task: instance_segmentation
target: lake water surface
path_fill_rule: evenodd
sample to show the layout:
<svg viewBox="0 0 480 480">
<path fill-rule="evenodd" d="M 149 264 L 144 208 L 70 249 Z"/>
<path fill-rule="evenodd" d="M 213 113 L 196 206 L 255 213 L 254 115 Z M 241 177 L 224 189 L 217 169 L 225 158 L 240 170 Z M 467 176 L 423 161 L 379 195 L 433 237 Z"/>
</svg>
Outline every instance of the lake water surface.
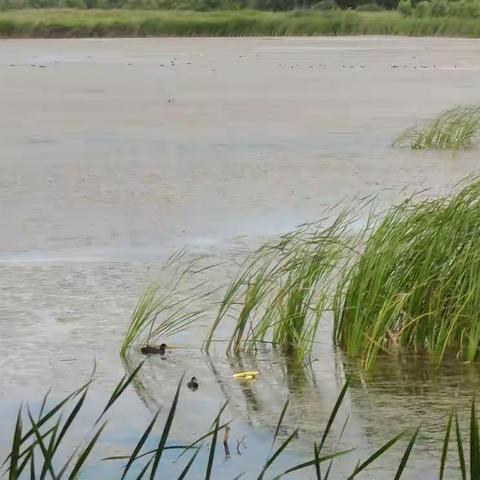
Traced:
<svg viewBox="0 0 480 480">
<path fill-rule="evenodd" d="M 16 411 L 22 398 L 39 402 L 49 387 L 56 399 L 87 381 L 96 361 L 96 379 L 84 415 L 85 422 L 92 420 L 120 377 L 142 359 L 134 352 L 124 364 L 118 354 L 135 301 L 149 281 L 163 275 L 161 268 L 171 253 L 184 248 L 223 266 L 212 273 L 215 283 L 227 282 L 239 261 L 260 242 L 320 217 L 328 205 L 373 195 L 380 210 L 413 191 L 427 189 L 432 196 L 447 192 L 456 182 L 477 169 L 478 151 L 451 154 L 392 150 L 391 142 L 404 128 L 429 118 L 454 104 L 479 103 L 480 49 L 479 40 L 371 37 L 323 38 L 8 40 L 0 41 L 1 154 L 0 159 L 0 433 L 0 454 L 8 449 Z M 150 358 L 136 381 L 112 412 L 112 421 L 103 438 L 101 455 L 130 451 L 152 415 L 161 405 L 164 418 L 182 372 L 199 378 L 201 386 L 195 394 L 184 387 L 172 439 L 186 443 L 207 430 L 224 400 L 230 401 L 225 416 L 232 420 L 232 457 L 226 461 L 220 452 L 216 459 L 216 478 L 229 479 L 246 470 L 245 478 L 255 478 L 268 455 L 274 430 L 285 400 L 291 398 L 282 438 L 299 427 L 301 437 L 278 464 L 277 470 L 312 457 L 311 444 L 319 436 L 347 375 L 355 373 L 341 416 L 351 418 L 340 446 L 359 447 L 337 470 L 334 478 L 344 478 L 365 455 L 405 428 L 424 425 L 407 478 L 436 479 L 441 441 L 451 406 L 466 408 L 480 381 L 477 365 L 462 365 L 453 360 L 437 370 L 421 359 L 384 359 L 368 374 L 347 363 L 332 346 L 329 319 L 324 320 L 311 364 L 300 370 L 267 350 L 255 358 L 227 359 L 219 343 L 208 358 L 199 351 L 210 320 L 204 320 L 171 341 L 182 346 L 165 360 Z M 389 479 L 404 450 L 396 448 L 362 478 Z M 88 466 L 84 478 L 117 478 L 110 463 Z M 260 370 L 258 381 L 246 384 L 233 380 L 232 373 L 248 366 Z M 165 461 L 165 472 L 178 472 L 179 465 Z M 85 432 L 78 425 L 73 443 Z M 234 445 L 245 436 L 238 455 Z M 313 478 L 313 472 L 303 473 L 298 478 Z M 203 479 L 202 468 L 194 474 Z"/>
</svg>

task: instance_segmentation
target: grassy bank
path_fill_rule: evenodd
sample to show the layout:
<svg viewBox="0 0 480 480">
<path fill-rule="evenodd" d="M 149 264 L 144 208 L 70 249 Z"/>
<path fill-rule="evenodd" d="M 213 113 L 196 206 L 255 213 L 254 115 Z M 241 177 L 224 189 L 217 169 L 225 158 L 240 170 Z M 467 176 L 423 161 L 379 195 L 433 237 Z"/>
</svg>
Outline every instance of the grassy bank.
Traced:
<svg viewBox="0 0 480 480">
<path fill-rule="evenodd" d="M 307 35 L 368 35 L 453 36 L 476 37 L 480 36 L 480 24 L 479 20 L 451 17 L 432 17 L 422 18 L 403 16 L 397 12 L 363 12 L 341 11 L 294 13 L 296 12 L 263 12 L 250 10 L 209 12 L 127 10 L 87 10 L 65 9 L 43 9 L 39 10 L 13 10 L 0 12 L 0 37 L 7 38 L 101 37 L 198 36 L 262 36 Z"/>
</svg>

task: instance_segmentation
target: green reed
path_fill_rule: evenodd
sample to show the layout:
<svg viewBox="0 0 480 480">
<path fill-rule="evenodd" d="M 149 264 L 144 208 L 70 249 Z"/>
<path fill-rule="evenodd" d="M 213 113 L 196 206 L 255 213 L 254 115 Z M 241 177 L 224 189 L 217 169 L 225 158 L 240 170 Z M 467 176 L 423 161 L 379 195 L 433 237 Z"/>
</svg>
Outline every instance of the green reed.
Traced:
<svg viewBox="0 0 480 480">
<path fill-rule="evenodd" d="M 328 228 L 315 225 L 307 225 L 283 237 L 277 242 L 264 245 L 248 258 L 239 274 L 227 288 L 204 344 L 204 350 L 208 352 L 216 331 L 225 318 L 233 319 L 233 331 L 227 346 L 227 354 L 236 354 L 242 351 L 255 352 L 261 344 L 267 343 L 295 356 L 300 360 L 311 352 L 320 320 L 325 310 L 329 296 L 333 273 L 344 253 L 348 242 L 347 232 L 349 225 L 347 212 L 342 212 Z"/>
<path fill-rule="evenodd" d="M 394 147 L 407 147 L 413 149 L 448 149 L 455 150 L 469 148 L 478 143 L 480 136 L 480 106 L 456 106 L 442 113 L 437 117 L 422 127 L 416 127 L 408 129 L 397 138 L 394 143 Z"/>
<path fill-rule="evenodd" d="M 163 275 L 168 275 L 168 279 L 164 283 L 155 282 L 149 285 L 140 297 L 133 311 L 128 329 L 121 348 L 121 356 L 125 355 L 128 349 L 135 345 L 140 346 L 156 343 L 164 343 L 165 336 L 170 336 L 180 332 L 203 317 L 206 312 L 202 304 L 213 294 L 213 290 L 208 290 L 204 282 L 197 282 L 196 278 L 206 270 L 214 267 L 215 265 L 201 266 L 202 256 L 189 261 L 183 267 L 181 262 L 184 256 L 184 251 L 172 256 L 167 262 L 163 270 Z"/>
<path fill-rule="evenodd" d="M 213 341 L 218 341 L 218 330 L 231 328 L 226 347 L 227 356 L 242 352 L 255 353 L 266 345 L 279 350 L 300 362 L 310 355 L 316 339 L 319 324 L 329 311 L 333 311 L 335 343 L 350 357 L 359 359 L 365 368 L 371 367 L 381 353 L 417 352 L 428 357 L 438 365 L 447 354 L 455 354 L 461 361 L 477 360 L 480 343 L 480 178 L 472 177 L 456 188 L 456 193 L 435 199 L 412 197 L 378 215 L 371 212 L 360 231 L 353 229 L 351 211 L 344 211 L 326 228 L 325 221 L 307 225 L 262 246 L 247 258 L 240 271 L 218 300 L 219 289 L 203 290 L 203 282 L 183 289 L 179 298 L 176 294 L 182 280 L 203 269 L 186 266 L 168 290 L 148 290 L 137 304 L 122 352 L 134 344 L 142 344 L 188 327 L 197 318 L 211 319 L 211 325 L 202 348 L 208 353 Z"/>
<path fill-rule="evenodd" d="M 334 303 L 335 340 L 350 357 L 360 357 L 365 367 L 371 366 L 379 353 L 407 350 L 427 354 L 435 363 L 439 363 L 447 352 L 454 352 L 461 360 L 472 361 L 477 358 L 480 345 L 480 181 L 475 179 L 465 185 L 458 193 L 442 198 L 417 201 L 412 198 L 389 210 L 380 220 L 366 240 L 363 253 L 351 261 L 340 276 Z"/>
</svg>

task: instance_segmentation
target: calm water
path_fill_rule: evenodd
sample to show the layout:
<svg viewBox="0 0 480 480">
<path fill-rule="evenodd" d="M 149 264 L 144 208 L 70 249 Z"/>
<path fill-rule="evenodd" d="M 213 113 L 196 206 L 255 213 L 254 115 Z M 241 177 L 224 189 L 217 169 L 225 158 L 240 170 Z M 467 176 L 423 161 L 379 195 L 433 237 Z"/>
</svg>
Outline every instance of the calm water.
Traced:
<svg viewBox="0 0 480 480">
<path fill-rule="evenodd" d="M 125 366 L 117 355 L 135 300 L 150 280 L 169 276 L 160 269 L 169 255 L 182 248 L 221 264 L 211 280 L 220 285 L 229 279 L 241 259 L 265 238 L 271 238 L 303 222 L 317 219 L 329 204 L 375 194 L 379 209 L 394 203 L 407 191 L 429 188 L 430 194 L 439 195 L 477 168 L 477 151 L 456 155 L 394 151 L 389 146 L 398 132 L 457 103 L 477 103 L 480 74 L 480 42 L 474 39 L 355 38 L 79 40 L 0 41 L 0 96 L 2 100 L 0 178 L 1 233 L 0 238 L 0 432 L 10 432 L 20 400 L 40 401 L 48 387 L 57 399 L 87 380 L 96 361 L 96 378 L 87 407 L 71 441 L 72 446 L 85 432 L 80 428 L 92 420 L 120 377 L 141 359 L 133 353 Z M 358 447 L 337 469 L 334 478 L 343 478 L 357 462 L 399 431 L 424 425 L 410 468 L 410 479 L 434 479 L 439 462 L 439 446 L 451 406 L 466 407 L 480 380 L 477 366 L 450 362 L 436 370 L 420 359 L 382 359 L 368 375 L 347 364 L 331 345 L 330 320 L 325 318 L 311 365 L 299 370 L 268 351 L 236 361 L 227 360 L 220 342 L 208 358 L 199 351 L 211 318 L 207 318 L 170 342 L 180 346 L 168 360 L 149 359 L 135 383 L 112 412 L 99 457 L 131 450 L 155 410 L 162 406 L 163 419 L 181 374 L 196 375 L 202 384 L 195 394 L 184 387 L 171 440 L 186 443 L 207 430 L 223 401 L 230 401 L 224 418 L 232 419 L 231 458 L 226 461 L 220 447 L 216 462 L 217 478 L 231 478 L 245 470 L 251 479 L 268 456 L 273 433 L 285 400 L 291 399 L 282 437 L 300 428 L 299 440 L 278 463 L 277 470 L 312 457 L 311 442 L 318 438 L 347 375 L 354 377 L 335 431 L 338 435 L 345 417 L 351 418 L 340 447 Z M 403 444 L 383 458 L 364 478 L 389 478 L 402 453 Z M 85 469 L 85 478 L 117 478 L 113 465 L 106 462 Z M 261 371 L 256 382 L 238 383 L 231 374 L 247 366 Z M 182 464 L 165 461 L 166 472 L 178 472 Z M 7 451 L 9 434 L 0 437 L 0 453 Z M 225 338 L 230 330 L 226 324 L 219 335 Z M 313 478 L 310 471 L 297 478 Z"/>
</svg>

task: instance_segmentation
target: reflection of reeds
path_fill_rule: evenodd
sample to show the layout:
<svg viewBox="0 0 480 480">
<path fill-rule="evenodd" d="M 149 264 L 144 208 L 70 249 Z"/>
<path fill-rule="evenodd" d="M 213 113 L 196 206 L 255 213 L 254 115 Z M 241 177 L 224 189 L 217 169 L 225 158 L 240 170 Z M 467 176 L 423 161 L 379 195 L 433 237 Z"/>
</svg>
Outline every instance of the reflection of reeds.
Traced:
<svg viewBox="0 0 480 480">
<path fill-rule="evenodd" d="M 478 142 L 480 133 L 480 106 L 457 106 L 442 113 L 436 118 L 420 128 L 409 128 L 398 137 L 394 143 L 394 147 L 407 147 L 413 149 L 449 149 L 456 150 L 470 147 Z"/>
</svg>

